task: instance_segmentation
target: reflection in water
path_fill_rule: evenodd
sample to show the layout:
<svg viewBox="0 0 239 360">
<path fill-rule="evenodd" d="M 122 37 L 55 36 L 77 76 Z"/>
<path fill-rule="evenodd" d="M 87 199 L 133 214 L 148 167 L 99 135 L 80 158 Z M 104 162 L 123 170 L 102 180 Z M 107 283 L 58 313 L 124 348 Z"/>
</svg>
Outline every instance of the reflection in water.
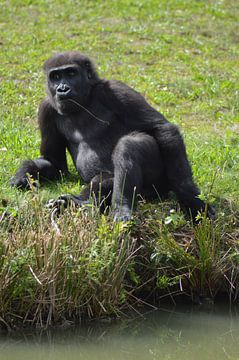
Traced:
<svg viewBox="0 0 239 360">
<path fill-rule="evenodd" d="M 208 310 L 197 308 L 190 309 L 180 307 L 173 309 L 162 309 L 122 321 L 116 321 L 112 323 L 94 322 L 64 330 L 54 330 L 42 333 L 20 334 L 0 338 L 0 360 L 43 360 L 61 360 L 65 359 L 76 360 L 146 360 L 175 359 L 180 360 L 239 359 L 239 316 L 236 309 L 231 310 L 220 307 Z"/>
</svg>

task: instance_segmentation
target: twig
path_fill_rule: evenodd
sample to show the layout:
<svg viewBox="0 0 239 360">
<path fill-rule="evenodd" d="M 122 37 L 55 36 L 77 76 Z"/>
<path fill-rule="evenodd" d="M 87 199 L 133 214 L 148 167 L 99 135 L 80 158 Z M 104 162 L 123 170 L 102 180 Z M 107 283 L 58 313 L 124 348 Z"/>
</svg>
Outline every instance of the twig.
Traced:
<svg viewBox="0 0 239 360">
<path fill-rule="evenodd" d="M 57 207 L 51 211 L 50 220 L 51 218 L 51 224 L 54 229 L 59 237 L 61 234 L 60 229 L 56 222 L 54 218 L 57 212 L 58 212 L 58 208 Z"/>
<path fill-rule="evenodd" d="M 42 286 L 43 285 L 34 272 L 31 266 L 29 264 L 29 269 L 31 273 L 35 279 L 38 283 L 38 284 Z"/>
</svg>

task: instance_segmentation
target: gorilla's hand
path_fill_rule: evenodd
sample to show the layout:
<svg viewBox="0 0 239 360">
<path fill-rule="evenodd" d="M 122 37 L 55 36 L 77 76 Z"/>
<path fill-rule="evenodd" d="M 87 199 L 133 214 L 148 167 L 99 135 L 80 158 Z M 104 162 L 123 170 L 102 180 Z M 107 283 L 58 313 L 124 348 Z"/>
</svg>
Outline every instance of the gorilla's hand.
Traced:
<svg viewBox="0 0 239 360">
<path fill-rule="evenodd" d="M 50 199 L 47 204 L 46 207 L 51 210 L 53 210 L 57 209 L 57 213 L 59 214 L 63 212 L 66 208 L 71 206 L 74 207 L 80 207 L 84 205 L 90 204 L 90 201 L 88 200 L 81 200 L 80 197 L 75 196 L 70 194 L 64 194 L 55 199 Z"/>
</svg>

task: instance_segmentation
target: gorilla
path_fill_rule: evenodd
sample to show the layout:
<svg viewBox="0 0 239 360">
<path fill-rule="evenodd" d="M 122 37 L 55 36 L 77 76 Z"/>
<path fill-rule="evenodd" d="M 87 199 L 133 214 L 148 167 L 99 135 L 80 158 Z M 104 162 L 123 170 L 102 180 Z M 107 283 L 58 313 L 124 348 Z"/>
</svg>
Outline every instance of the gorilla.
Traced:
<svg viewBox="0 0 239 360">
<path fill-rule="evenodd" d="M 38 181 L 53 180 L 68 172 L 66 154 L 66 148 L 69 152 L 79 175 L 86 184 L 79 195 L 63 195 L 49 204 L 54 208 L 65 207 L 71 203 L 80 206 L 92 200 L 92 195 L 101 204 L 112 205 L 115 221 L 126 221 L 130 219 L 135 198 L 140 194 L 147 199 L 151 199 L 167 195 L 170 190 L 174 192 L 181 206 L 185 210 L 195 219 L 198 213 L 206 211 L 208 217 L 213 217 L 214 209 L 210 206 L 205 204 L 199 197 L 200 192 L 193 180 L 191 168 L 186 153 L 184 142 L 177 126 L 171 123 L 160 113 L 150 106 L 142 95 L 122 82 L 113 80 L 108 81 L 99 77 L 94 65 L 86 55 L 76 51 L 70 51 L 57 54 L 47 60 L 43 67 L 47 82 L 47 95 L 40 105 L 38 116 L 41 135 L 40 157 L 34 160 L 28 160 L 24 161 L 12 179 L 12 185 L 19 188 L 29 188 L 29 176 Z"/>
</svg>

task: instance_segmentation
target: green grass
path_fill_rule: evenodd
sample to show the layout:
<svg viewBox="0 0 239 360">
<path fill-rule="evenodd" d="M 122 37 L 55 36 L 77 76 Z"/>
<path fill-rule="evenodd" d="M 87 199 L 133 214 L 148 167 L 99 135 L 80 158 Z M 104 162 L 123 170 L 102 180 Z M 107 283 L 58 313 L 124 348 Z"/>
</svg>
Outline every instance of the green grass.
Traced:
<svg viewBox="0 0 239 360">
<path fill-rule="evenodd" d="M 239 5 L 236 0 L 188 1 L 129 1 L 28 1 L 0 1 L 0 49 L 1 53 L 0 72 L 0 211 L 13 213 L 12 217 L 1 222 L 0 297 L 0 318 L 10 326 L 16 322 L 51 323 L 62 318 L 81 315 L 98 316 L 103 314 L 118 313 L 122 306 L 132 306 L 135 297 L 155 291 L 160 294 L 184 293 L 214 297 L 219 291 L 228 291 L 231 299 L 238 297 L 238 261 L 239 188 L 238 184 L 239 164 L 239 82 L 238 67 L 239 45 Z M 102 77 L 120 79 L 139 91 L 171 121 L 179 125 L 184 136 L 195 179 L 202 190 L 202 196 L 216 206 L 219 218 L 213 224 L 204 219 L 196 229 L 182 215 L 173 201 L 156 204 L 141 204 L 133 222 L 122 229 L 111 223 L 111 218 L 100 217 L 96 212 L 90 212 L 86 221 L 84 213 L 68 213 L 59 219 L 60 235 L 56 233 L 44 208 L 45 201 L 62 193 L 79 193 L 80 183 L 70 159 L 71 177 L 42 187 L 36 192 L 22 193 L 9 187 L 9 180 L 24 159 L 38 157 L 40 138 L 37 129 L 37 107 L 44 96 L 45 86 L 41 68 L 44 61 L 56 51 L 79 50 L 94 59 Z M 57 254 L 52 247 L 57 241 Z"/>
</svg>

